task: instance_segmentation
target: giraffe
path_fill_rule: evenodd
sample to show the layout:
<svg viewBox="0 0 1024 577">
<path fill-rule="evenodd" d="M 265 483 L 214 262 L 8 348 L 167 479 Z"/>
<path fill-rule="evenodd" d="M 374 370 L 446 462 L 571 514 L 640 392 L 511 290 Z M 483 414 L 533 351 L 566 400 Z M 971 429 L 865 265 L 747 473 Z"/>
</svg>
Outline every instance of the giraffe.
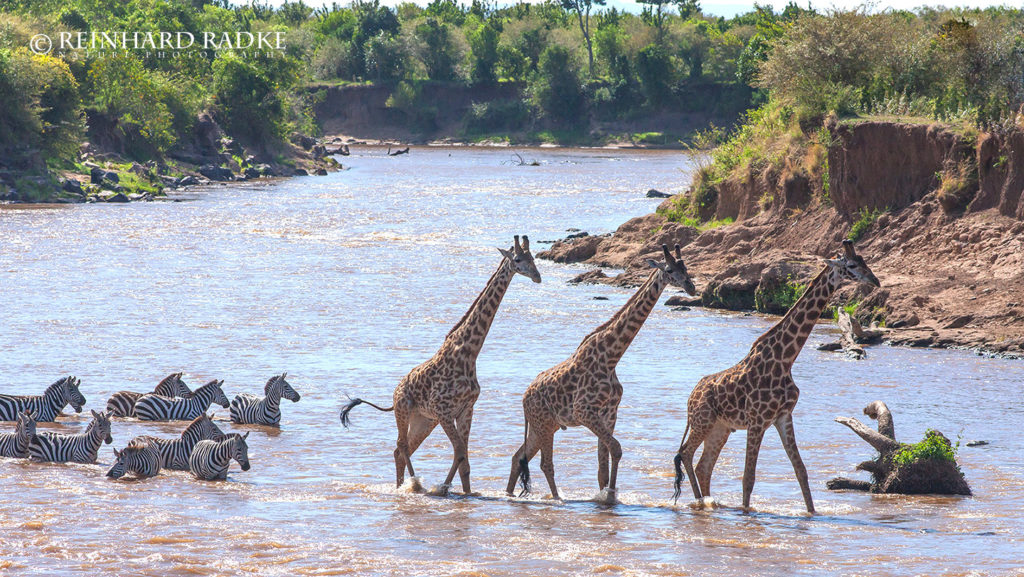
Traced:
<svg viewBox="0 0 1024 577">
<path fill-rule="evenodd" d="M 679 497 L 682 478 L 681 464 L 685 466 L 696 500 L 709 495 L 711 474 L 718 457 L 730 434 L 738 429 L 747 429 L 747 445 L 743 482 L 743 508 L 748 510 L 755 477 L 757 459 L 763 435 L 770 425 L 775 426 L 794 469 L 808 513 L 814 514 L 814 508 L 806 472 L 795 441 L 792 414 L 799 397 L 799 390 L 791 377 L 791 368 L 830 297 L 843 281 L 851 280 L 878 288 L 880 283 L 861 257 L 855 253 L 852 242 L 843 240 L 844 254 L 825 261 L 824 267 L 782 319 L 754 342 L 747 356 L 732 368 L 702 378 L 691 393 L 688 402 L 686 431 L 675 459 L 675 500 Z M 694 473 L 692 462 L 694 454 L 701 442 L 705 446 Z"/>
<path fill-rule="evenodd" d="M 470 494 L 470 465 L 468 457 L 468 445 L 474 405 L 480 393 L 476 372 L 476 361 L 498 308 L 514 276 L 520 274 L 539 284 L 542 280 L 530 251 L 528 237 L 515 235 L 513 245 L 509 250 L 499 249 L 503 259 L 485 287 L 459 322 L 451 329 L 437 353 L 402 379 L 394 391 L 392 407 L 383 408 L 357 398 L 349 401 L 341 412 L 341 422 L 346 428 L 349 423 L 349 412 L 356 406 L 364 403 L 381 411 L 394 411 L 398 433 L 397 446 L 394 452 L 396 471 L 396 486 L 403 486 L 405 469 L 415 479 L 411 456 L 437 425 L 441 425 L 453 446 L 454 459 L 445 481 L 440 487 L 440 494 L 446 494 L 458 470 L 464 493 Z"/>
<path fill-rule="evenodd" d="M 695 294 L 696 290 L 681 258 L 679 245 L 675 246 L 676 258 L 662 245 L 665 263 L 648 260 L 648 264 L 655 269 L 637 291 L 615 315 L 585 338 L 570 358 L 536 377 L 524 393 L 523 404 L 525 419 L 524 443 L 513 456 L 507 491 L 511 496 L 518 478 L 522 483 L 524 495 L 530 491 L 528 461 L 540 450 L 542 454 L 541 468 L 546 477 L 553 499 L 560 499 L 554 478 L 553 454 L 553 436 L 559 428 L 585 426 L 598 437 L 598 484 L 604 501 L 614 501 L 618 464 L 622 453 L 620 443 L 613 435 L 617 417 L 617 410 L 623 391 L 615 371 L 617 364 L 643 325 L 666 286 L 671 284 L 681 287 L 690 294 Z"/>
</svg>

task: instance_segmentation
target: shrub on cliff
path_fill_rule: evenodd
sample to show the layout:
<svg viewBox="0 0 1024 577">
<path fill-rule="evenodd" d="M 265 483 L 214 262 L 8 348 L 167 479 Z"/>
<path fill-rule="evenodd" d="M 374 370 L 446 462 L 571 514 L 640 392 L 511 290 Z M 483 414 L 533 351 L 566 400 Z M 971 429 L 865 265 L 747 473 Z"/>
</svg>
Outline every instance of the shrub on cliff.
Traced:
<svg viewBox="0 0 1024 577">
<path fill-rule="evenodd" d="M 221 54 L 213 63 L 213 82 L 217 105 L 229 132 L 250 142 L 278 141 L 285 131 L 285 104 L 263 68 L 229 53 Z"/>
<path fill-rule="evenodd" d="M 0 48 L 0 99 L 3 103 L 0 109 L 0 162 L 13 160 L 17 164 L 37 158 L 42 154 L 46 156 L 68 156 L 76 150 L 82 129 L 81 112 L 78 93 L 79 88 L 66 63 L 54 57 L 31 54 L 24 49 L 12 50 Z"/>
<path fill-rule="evenodd" d="M 530 90 L 534 105 L 548 118 L 555 122 L 577 126 L 585 119 L 585 98 L 580 82 L 577 66 L 570 52 L 562 46 L 554 45 L 545 50 L 541 56 L 537 72 L 531 77 Z"/>
</svg>

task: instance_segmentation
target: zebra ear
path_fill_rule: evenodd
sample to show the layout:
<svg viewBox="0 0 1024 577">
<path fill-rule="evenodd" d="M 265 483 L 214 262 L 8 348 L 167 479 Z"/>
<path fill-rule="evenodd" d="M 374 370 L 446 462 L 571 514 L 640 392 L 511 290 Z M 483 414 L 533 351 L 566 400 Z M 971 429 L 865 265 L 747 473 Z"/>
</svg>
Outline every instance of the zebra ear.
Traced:
<svg viewBox="0 0 1024 577">
<path fill-rule="evenodd" d="M 250 432 L 246 432 L 241 438 L 243 440 L 247 439 L 247 436 L 248 438 Z"/>
<path fill-rule="evenodd" d="M 100 414 L 95 411 L 96 410 L 91 410 L 91 414 L 92 414 L 94 418 L 98 419 L 100 418 Z"/>
<path fill-rule="evenodd" d="M 285 372 L 281 374 L 279 378 L 282 380 L 284 380 L 287 374 L 286 372 Z"/>
<path fill-rule="evenodd" d="M 215 413 L 210 413 L 208 417 L 211 420 L 213 420 Z"/>
<path fill-rule="evenodd" d="M 115 448 L 113 450 L 115 457 L 120 458 L 122 453 Z"/>
</svg>

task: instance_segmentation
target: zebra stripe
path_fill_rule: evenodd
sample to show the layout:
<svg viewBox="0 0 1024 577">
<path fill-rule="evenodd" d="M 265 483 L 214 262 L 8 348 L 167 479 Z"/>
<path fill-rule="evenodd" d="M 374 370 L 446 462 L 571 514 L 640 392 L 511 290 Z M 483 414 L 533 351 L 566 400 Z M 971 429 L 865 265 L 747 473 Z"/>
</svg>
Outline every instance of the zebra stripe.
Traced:
<svg viewBox="0 0 1024 577">
<path fill-rule="evenodd" d="M 191 420 L 206 412 L 212 402 L 227 408 L 230 404 L 222 389 L 223 380 L 219 381 L 214 380 L 202 386 L 192 393 L 183 398 L 174 398 L 160 395 L 150 394 L 144 395 L 136 402 L 135 407 L 136 416 L 142 421 Z"/>
<path fill-rule="evenodd" d="M 111 396 L 107 403 L 106 407 L 113 417 L 135 417 L 134 404 L 146 393 L 140 393 L 128 391 L 120 391 Z M 184 397 L 192 392 L 185 382 L 181 379 L 182 373 L 173 373 L 161 381 L 154 390 L 152 394 L 170 397 Z"/>
<path fill-rule="evenodd" d="M 164 439 L 151 436 L 140 436 L 133 439 L 130 443 L 147 443 L 153 445 L 160 454 L 162 468 L 174 470 L 189 470 L 188 460 L 191 451 L 198 442 L 204 440 L 220 440 L 224 439 L 224 433 L 212 420 L 213 415 L 208 415 L 204 413 L 191 422 L 185 429 L 179 439 Z"/>
<path fill-rule="evenodd" d="M 226 479 L 230 462 L 233 458 L 240 464 L 242 471 L 248 471 L 250 467 L 248 456 L 246 439 L 249 433 L 244 435 L 230 434 L 221 441 L 204 440 L 197 443 L 189 457 L 189 469 L 196 478 L 203 480 L 222 480 Z"/>
<path fill-rule="evenodd" d="M 29 457 L 29 445 L 36 432 L 36 422 L 31 413 L 27 411 L 18 414 L 18 418 L 14 433 L 8 433 L 0 434 L 0 456 L 4 457 L 21 458 L 25 458 Z"/>
<path fill-rule="evenodd" d="M 160 470 L 161 457 L 156 447 L 149 443 L 137 443 L 133 441 L 122 451 L 114 450 L 116 461 L 107 473 L 108 477 L 118 479 L 129 473 L 140 479 L 156 476 Z"/>
<path fill-rule="evenodd" d="M 38 461 L 92 463 L 96 461 L 98 451 L 103 441 L 110 445 L 111 441 L 109 414 L 92 411 L 93 419 L 89 424 L 85 432 L 77 435 L 67 435 L 47 432 L 39 433 L 33 437 L 29 447 L 31 458 Z"/>
<path fill-rule="evenodd" d="M 73 407 L 76 413 L 80 413 L 86 401 L 84 397 L 79 390 L 79 379 L 69 376 L 61 379 L 49 386 L 42 396 L 17 396 L 0 394 L 0 421 L 16 421 L 18 414 L 27 410 L 34 413 L 37 422 L 54 422 L 56 417 L 60 415 L 63 408 L 69 404 Z"/>
<path fill-rule="evenodd" d="M 297 403 L 300 399 L 300 396 L 285 379 L 286 372 L 278 376 L 270 377 L 265 386 L 265 397 L 261 398 L 250 394 L 240 394 L 233 399 L 230 406 L 231 422 L 239 424 L 257 424 L 279 426 L 281 417 L 280 402 L 283 397 Z"/>
</svg>

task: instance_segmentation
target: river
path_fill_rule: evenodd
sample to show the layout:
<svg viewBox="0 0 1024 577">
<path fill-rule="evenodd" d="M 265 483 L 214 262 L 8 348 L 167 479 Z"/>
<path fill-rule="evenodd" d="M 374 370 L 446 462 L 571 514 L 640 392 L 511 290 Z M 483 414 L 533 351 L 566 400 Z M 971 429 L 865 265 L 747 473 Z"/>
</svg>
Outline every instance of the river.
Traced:
<svg viewBox="0 0 1024 577">
<path fill-rule="evenodd" d="M 354 150 L 343 171 L 326 176 L 209 187 L 163 203 L 0 208 L 0 280 L 5 302 L 0 330 L 0 393 L 37 394 L 65 373 L 80 377 L 87 411 L 39 428 L 76 433 L 115 390 L 149 391 L 167 373 L 182 371 L 193 388 L 213 378 L 224 379 L 226 394 L 261 393 L 266 378 L 285 370 L 303 400 L 284 404 L 281 430 L 232 426 L 219 406 L 215 416 L 225 430 L 250 431 L 250 472 L 233 465 L 228 482 L 207 483 L 175 471 L 144 481 L 112 481 L 103 476 L 114 455 L 104 444 L 97 465 L 55 465 L 0 459 L 0 574 L 21 575 L 718 575 L 1024 575 L 1024 454 L 1021 362 L 978 357 L 968 352 L 875 347 L 859 362 L 813 348 L 834 335 L 828 324 L 817 327 L 792 371 L 802 392 L 794 423 L 819 515 L 805 516 L 798 486 L 776 433 L 768 431 L 760 455 L 751 514 L 740 512 L 744 432 L 733 434 L 716 468 L 713 489 L 719 509 L 695 509 L 686 498 L 672 505 L 672 459 L 684 430 L 686 398 L 699 377 L 732 366 L 773 320 L 762 316 L 657 307 L 618 367 L 625 392 L 616 433 L 623 446 L 617 506 L 596 505 L 596 439 L 582 428 L 556 434 L 554 467 L 565 502 L 549 502 L 537 459 L 535 495 L 519 500 L 503 496 L 511 455 L 522 441 L 521 393 L 537 373 L 565 359 L 589 331 L 606 320 L 631 294 L 625 289 L 565 284 L 583 268 L 537 261 L 544 283 L 514 278 L 479 359 L 480 398 L 476 407 L 470 451 L 475 497 L 432 497 L 393 487 L 394 419 L 365 406 L 352 411 L 352 429 L 342 429 L 337 416 L 347 393 L 389 405 L 393 387 L 412 367 L 430 357 L 485 283 L 514 234 L 529 234 L 535 252 L 573 226 L 597 234 L 653 209 L 659 201 L 643 198 L 646 189 L 678 190 L 694 167 L 682 153 L 534 149 L 524 154 L 541 166 L 512 166 L 508 149 L 416 148 L 408 156 L 389 158 L 379 149 Z M 900 440 L 917 441 L 932 426 L 955 438 L 990 441 L 985 447 L 959 449 L 959 461 L 975 493 L 973 498 L 899 497 L 827 492 L 824 483 L 871 457 L 871 449 L 833 419 L 838 415 L 861 416 L 861 408 L 877 398 L 889 403 Z M 441 482 L 451 462 L 450 446 L 439 427 L 413 458 L 425 486 Z M 114 420 L 114 448 L 139 434 L 177 435 L 182 425 Z"/>
</svg>

